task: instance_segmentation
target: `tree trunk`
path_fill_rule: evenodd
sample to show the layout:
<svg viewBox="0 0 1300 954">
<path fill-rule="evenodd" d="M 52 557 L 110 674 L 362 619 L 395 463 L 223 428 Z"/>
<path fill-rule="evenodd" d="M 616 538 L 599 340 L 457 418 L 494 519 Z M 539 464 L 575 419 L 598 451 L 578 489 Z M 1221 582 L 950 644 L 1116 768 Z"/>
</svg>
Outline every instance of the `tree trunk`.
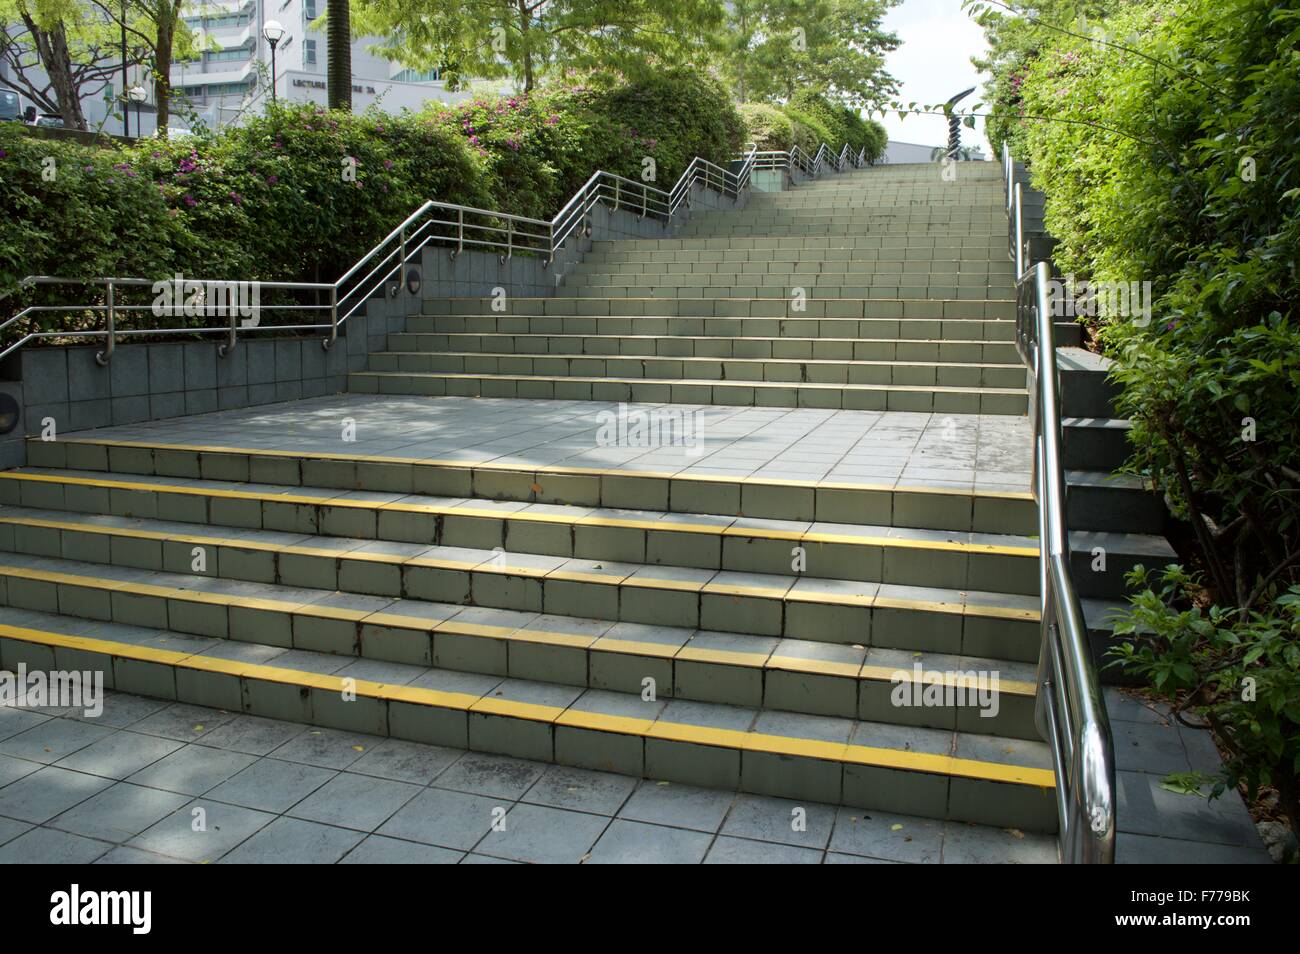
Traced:
<svg viewBox="0 0 1300 954">
<path fill-rule="evenodd" d="M 527 5 L 526 0 L 518 0 L 518 6 L 520 25 L 522 59 L 524 71 L 524 92 L 528 93 L 533 90 L 535 81 L 532 53 L 528 36 L 530 29 L 531 12 Z"/>
<path fill-rule="evenodd" d="M 64 28 L 61 20 L 49 31 L 40 29 L 25 9 L 19 9 L 25 27 L 32 35 L 42 67 L 50 78 L 61 119 L 67 128 L 86 130 L 87 124 L 82 111 L 77 88 L 72 79 L 72 65 Z"/>
<path fill-rule="evenodd" d="M 170 71 L 174 41 L 174 18 L 166 23 L 158 22 L 157 27 L 153 63 L 157 134 L 159 138 L 167 139 L 169 120 L 170 96 Z"/>
<path fill-rule="evenodd" d="M 327 97 L 329 109 L 352 111 L 352 86 L 350 24 L 349 0 L 330 0 L 327 25 L 328 32 Z"/>
</svg>

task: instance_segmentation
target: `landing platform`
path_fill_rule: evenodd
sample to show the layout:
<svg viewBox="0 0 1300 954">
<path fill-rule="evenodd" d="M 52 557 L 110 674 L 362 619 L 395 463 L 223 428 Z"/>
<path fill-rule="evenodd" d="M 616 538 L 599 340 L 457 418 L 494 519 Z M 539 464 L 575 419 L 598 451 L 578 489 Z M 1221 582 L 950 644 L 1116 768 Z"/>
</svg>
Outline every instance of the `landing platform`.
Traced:
<svg viewBox="0 0 1300 954">
<path fill-rule="evenodd" d="M 1024 493 L 1030 484 L 1030 429 L 1028 419 L 1015 416 L 644 404 L 621 405 L 603 402 L 447 397 L 433 398 L 346 394 L 78 432 L 107 440 L 454 461 L 471 464 L 581 467 L 675 474 Z M 641 441 L 638 427 L 685 436 L 682 440 Z"/>
</svg>

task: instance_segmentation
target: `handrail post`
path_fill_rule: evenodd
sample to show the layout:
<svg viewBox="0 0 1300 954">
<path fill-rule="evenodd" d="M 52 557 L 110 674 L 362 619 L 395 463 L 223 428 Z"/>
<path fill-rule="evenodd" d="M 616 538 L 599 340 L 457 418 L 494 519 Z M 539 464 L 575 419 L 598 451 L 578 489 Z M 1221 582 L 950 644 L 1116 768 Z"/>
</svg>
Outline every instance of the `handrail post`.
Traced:
<svg viewBox="0 0 1300 954">
<path fill-rule="evenodd" d="M 115 348 L 115 289 L 114 284 L 111 280 L 106 282 L 106 340 L 104 349 L 96 354 L 95 359 L 100 366 L 106 366 L 112 358 Z"/>
<path fill-rule="evenodd" d="M 1015 247 L 1013 257 L 1017 279 L 1024 274 L 1023 210 L 1022 205 L 1022 187 L 1018 182 L 1014 188 L 1014 229 Z"/>
<path fill-rule="evenodd" d="M 328 337 L 322 341 L 322 345 L 328 351 L 336 341 L 338 336 L 338 285 L 333 285 L 330 289 L 330 333 Z"/>
</svg>

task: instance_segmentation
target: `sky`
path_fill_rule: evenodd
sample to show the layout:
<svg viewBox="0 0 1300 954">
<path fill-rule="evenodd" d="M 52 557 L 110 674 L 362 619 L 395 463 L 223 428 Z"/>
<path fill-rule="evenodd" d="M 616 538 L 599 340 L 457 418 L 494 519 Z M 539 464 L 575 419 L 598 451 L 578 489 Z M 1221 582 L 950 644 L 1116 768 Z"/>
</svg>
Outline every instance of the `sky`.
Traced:
<svg viewBox="0 0 1300 954">
<path fill-rule="evenodd" d="M 987 50 L 982 31 L 961 8 L 960 0 L 905 0 L 890 10 L 883 21 L 885 29 L 895 32 L 901 40 L 900 47 L 887 56 L 886 68 L 900 83 L 899 101 L 931 104 L 940 103 L 967 88 L 976 85 L 977 91 L 961 103 L 967 107 L 982 100 L 983 78 L 970 63 L 971 56 Z M 942 116 L 910 116 L 901 120 L 895 112 L 879 119 L 886 127 L 890 139 L 935 146 L 947 144 L 947 124 Z M 980 145 L 987 156 L 991 150 L 984 134 L 983 121 L 978 119 L 975 131 L 963 128 L 963 143 Z"/>
</svg>

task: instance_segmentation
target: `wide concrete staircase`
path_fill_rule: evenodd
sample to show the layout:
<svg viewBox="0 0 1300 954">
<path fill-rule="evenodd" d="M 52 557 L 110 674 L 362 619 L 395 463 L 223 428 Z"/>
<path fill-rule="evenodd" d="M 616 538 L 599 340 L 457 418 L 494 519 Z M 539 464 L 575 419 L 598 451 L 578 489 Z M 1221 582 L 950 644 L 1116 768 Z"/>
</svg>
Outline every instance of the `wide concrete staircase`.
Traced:
<svg viewBox="0 0 1300 954">
<path fill-rule="evenodd" d="M 84 434 L 30 445 L 29 466 L 0 474 L 0 662 L 9 667 L 103 669 L 118 689 L 322 725 L 683 782 L 1035 830 L 1056 827 L 1051 760 L 1033 725 L 1038 630 L 1036 508 L 1025 487 L 935 482 L 926 486 L 513 462 L 490 463 L 354 452 L 303 433 L 286 433 L 276 447 Z M 351 378 L 355 390 L 387 394 L 614 400 L 951 413 L 959 441 L 978 432 L 961 413 L 1024 414 L 1026 381 L 1011 344 L 1011 289 L 996 165 L 966 164 L 954 185 L 929 166 L 855 171 L 785 193 L 755 196 L 744 212 L 697 216 L 676 239 L 600 243 L 556 298 L 509 301 L 501 313 L 487 299 L 438 302 Z M 1111 573 L 1084 577 L 1087 595 L 1108 599 L 1149 541 L 1104 531 Z M 997 675 L 981 699 L 966 680 Z M 806 309 L 794 312 L 793 288 L 804 288 Z"/>
<path fill-rule="evenodd" d="M 743 211 L 697 215 L 672 239 L 600 242 L 565 280 L 556 297 L 547 299 L 465 298 L 437 301 L 350 378 L 350 389 L 372 393 L 544 398 L 1022 415 L 1026 408 L 1025 374 L 1012 345 L 1014 311 L 1012 269 L 1006 258 L 1006 220 L 996 166 L 975 164 L 954 183 L 942 182 L 934 166 L 855 170 L 788 192 L 753 195 Z"/>
</svg>

